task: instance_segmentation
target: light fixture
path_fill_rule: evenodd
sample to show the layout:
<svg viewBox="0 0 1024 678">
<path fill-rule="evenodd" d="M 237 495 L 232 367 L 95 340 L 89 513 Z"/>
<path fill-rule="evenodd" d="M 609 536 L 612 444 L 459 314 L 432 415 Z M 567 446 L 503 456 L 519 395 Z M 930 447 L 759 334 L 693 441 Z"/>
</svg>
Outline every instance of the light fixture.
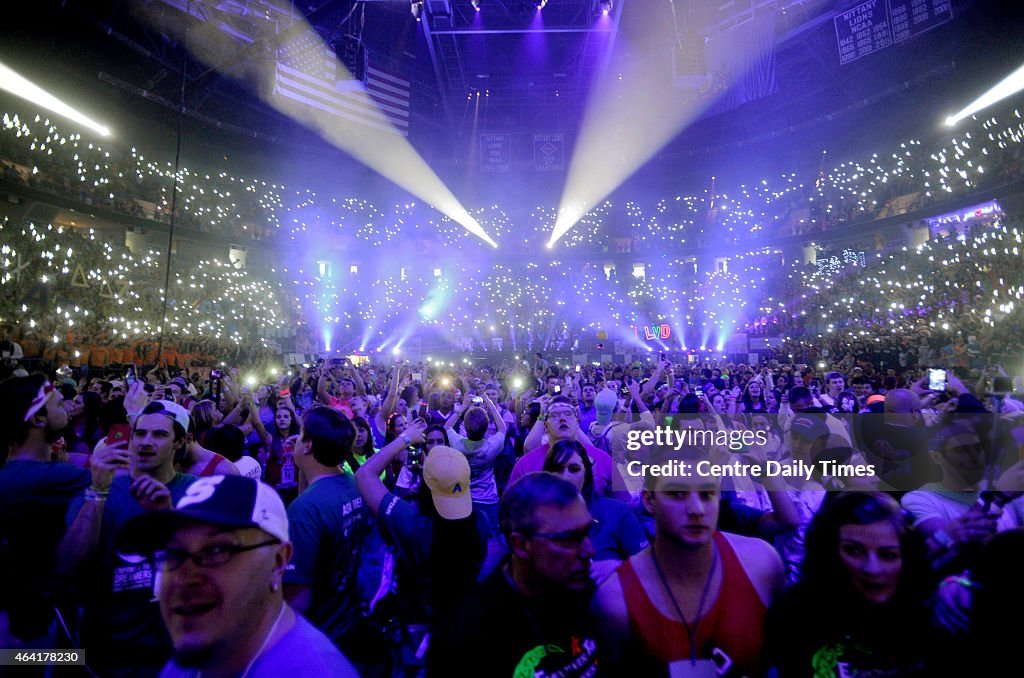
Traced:
<svg viewBox="0 0 1024 678">
<path fill-rule="evenodd" d="M 599 7 L 601 10 L 603 15 L 608 15 L 613 7 L 613 3 L 612 0 L 599 0 Z"/>
<path fill-rule="evenodd" d="M 421 17 L 423 9 L 423 1 L 417 1 L 411 3 L 411 12 L 417 21 L 421 21 Z"/>
<path fill-rule="evenodd" d="M 471 0 L 471 4 L 475 10 L 476 12 L 480 12 L 481 10 L 480 0 Z"/>
</svg>

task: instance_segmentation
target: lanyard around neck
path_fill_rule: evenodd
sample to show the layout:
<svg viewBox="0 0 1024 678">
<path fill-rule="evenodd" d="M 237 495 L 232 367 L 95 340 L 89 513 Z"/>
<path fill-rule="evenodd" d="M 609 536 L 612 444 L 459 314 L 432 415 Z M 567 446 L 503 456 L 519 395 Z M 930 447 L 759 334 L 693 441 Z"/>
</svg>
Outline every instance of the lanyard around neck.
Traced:
<svg viewBox="0 0 1024 678">
<path fill-rule="evenodd" d="M 654 548 L 651 549 L 651 557 L 665 591 L 686 630 L 689 639 L 691 658 L 691 663 L 695 664 L 697 660 L 696 635 L 701 620 L 701 616 L 706 600 L 718 563 L 718 549 L 713 545 L 713 560 L 704 585 L 694 623 L 692 625 L 685 617 L 657 559 Z"/>
</svg>

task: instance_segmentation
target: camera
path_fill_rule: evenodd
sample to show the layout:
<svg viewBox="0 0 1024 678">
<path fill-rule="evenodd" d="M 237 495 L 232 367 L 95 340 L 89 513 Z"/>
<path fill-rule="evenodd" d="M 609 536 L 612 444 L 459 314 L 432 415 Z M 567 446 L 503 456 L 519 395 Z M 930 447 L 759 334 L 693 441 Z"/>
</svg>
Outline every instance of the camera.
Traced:
<svg viewBox="0 0 1024 678">
<path fill-rule="evenodd" d="M 1013 392 L 1012 378 L 1008 377 L 993 377 L 992 393 L 999 395 L 1005 395 Z"/>
<path fill-rule="evenodd" d="M 407 464 L 412 470 L 422 469 L 424 457 L 424 453 L 422 449 L 416 446 L 409 446 L 407 449 Z"/>
<path fill-rule="evenodd" d="M 218 380 L 222 378 L 223 374 L 221 370 L 215 369 L 211 369 L 210 376 L 211 380 Z"/>
</svg>

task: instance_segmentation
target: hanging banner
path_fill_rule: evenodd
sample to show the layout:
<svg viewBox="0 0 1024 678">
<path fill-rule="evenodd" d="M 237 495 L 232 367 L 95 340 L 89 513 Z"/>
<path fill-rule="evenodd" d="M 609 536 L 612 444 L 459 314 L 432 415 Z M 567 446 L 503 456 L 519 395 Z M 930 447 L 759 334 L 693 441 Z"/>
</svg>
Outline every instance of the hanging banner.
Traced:
<svg viewBox="0 0 1024 678">
<path fill-rule="evenodd" d="M 560 171 L 564 169 L 564 134 L 535 134 L 533 144 L 534 150 L 535 171 Z"/>
<path fill-rule="evenodd" d="M 511 134 L 480 134 L 480 172 L 511 172 Z"/>
</svg>

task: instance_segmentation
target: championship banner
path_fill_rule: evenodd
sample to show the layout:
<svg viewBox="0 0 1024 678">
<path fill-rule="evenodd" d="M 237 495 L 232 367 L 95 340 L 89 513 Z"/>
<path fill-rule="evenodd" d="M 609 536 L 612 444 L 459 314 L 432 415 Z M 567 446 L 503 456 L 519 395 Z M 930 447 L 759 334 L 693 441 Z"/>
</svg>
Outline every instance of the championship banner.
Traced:
<svg viewBox="0 0 1024 678">
<path fill-rule="evenodd" d="M 535 134 L 533 139 L 534 155 L 534 165 L 536 171 L 560 171 L 564 169 L 564 134 Z"/>
<path fill-rule="evenodd" d="M 480 134 L 480 172 L 511 172 L 511 134 Z"/>
</svg>

